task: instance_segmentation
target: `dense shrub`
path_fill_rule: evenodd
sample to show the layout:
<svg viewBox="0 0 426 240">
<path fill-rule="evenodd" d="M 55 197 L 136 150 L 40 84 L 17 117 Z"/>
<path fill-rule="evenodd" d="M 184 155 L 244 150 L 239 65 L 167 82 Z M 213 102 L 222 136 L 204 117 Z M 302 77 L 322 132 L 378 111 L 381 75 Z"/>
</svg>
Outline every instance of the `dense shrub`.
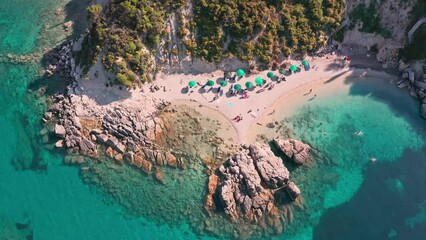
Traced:
<svg viewBox="0 0 426 240">
<path fill-rule="evenodd" d="M 407 60 L 409 60 L 426 59 L 426 46 L 425 48 L 426 40 L 426 25 L 423 25 L 419 28 L 418 28 L 413 37 L 412 43 L 402 50 L 401 51 L 401 55 Z"/>
<path fill-rule="evenodd" d="M 379 34 L 385 38 L 390 38 L 392 35 L 390 31 L 380 25 L 380 20 L 379 16 L 376 11 L 377 7 L 377 1 L 371 1 L 369 7 L 362 3 L 356 6 L 351 12 L 349 16 L 352 24 L 349 28 L 353 28 L 355 24 L 360 23 L 363 25 L 359 30 L 363 32 L 370 33 L 375 33 Z"/>
<path fill-rule="evenodd" d="M 193 12 L 190 16 L 183 14 L 183 9 L 188 0 L 116 0 L 111 3 L 103 10 L 96 5 L 91 6 L 88 10 L 92 23 L 92 27 L 84 42 L 80 63 L 84 66 L 89 66 L 101 58 L 106 69 L 111 72 L 120 73 L 117 77 L 117 81 L 125 85 L 134 81 L 148 81 L 156 68 L 152 66 L 152 60 L 160 43 L 168 47 L 169 41 L 161 41 L 171 33 L 166 24 L 171 13 L 177 14 L 179 23 L 177 35 L 186 50 L 185 54 L 211 62 L 219 62 L 225 57 L 235 56 L 245 61 L 253 60 L 268 65 L 278 58 L 296 53 L 306 53 L 314 50 L 323 44 L 323 40 L 326 33 L 333 32 L 340 24 L 342 11 L 344 10 L 345 0 L 228 0 L 192 0 Z M 131 78 L 122 71 L 131 70 L 138 78 Z M 179 54 L 179 49 L 173 47 L 168 54 L 175 55 Z M 117 59 L 122 59 L 121 64 L 126 62 L 126 69 L 117 65 Z M 160 52 L 170 49 L 165 46 Z"/>
</svg>

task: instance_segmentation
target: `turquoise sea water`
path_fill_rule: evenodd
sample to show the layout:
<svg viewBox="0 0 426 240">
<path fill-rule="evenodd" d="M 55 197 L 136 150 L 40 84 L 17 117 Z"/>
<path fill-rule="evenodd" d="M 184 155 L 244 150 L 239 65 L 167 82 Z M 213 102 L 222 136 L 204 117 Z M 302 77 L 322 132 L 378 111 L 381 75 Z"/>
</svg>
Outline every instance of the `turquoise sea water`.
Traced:
<svg viewBox="0 0 426 240">
<path fill-rule="evenodd" d="M 351 85 L 349 93 L 343 92 L 321 97 L 308 103 L 295 113 L 286 125 L 293 131 L 296 137 L 310 143 L 320 153 L 309 167 L 294 168 L 292 172 L 294 181 L 299 184 L 304 194 L 306 208 L 295 216 L 295 223 L 289 226 L 288 233 L 296 239 L 388 239 L 388 233 L 396 231 L 406 239 L 422 239 L 418 233 L 426 229 L 419 227 L 426 222 L 418 220 L 424 215 L 424 208 L 418 209 L 420 215 L 410 222 L 416 222 L 416 227 L 409 228 L 403 224 L 393 222 L 391 226 L 387 221 L 391 219 L 403 222 L 413 213 L 408 209 L 423 204 L 425 198 L 413 199 L 418 193 L 409 187 L 407 182 L 416 182 L 421 185 L 425 178 L 418 178 L 417 171 L 421 176 L 425 171 L 425 143 L 426 129 L 425 122 L 418 118 L 418 104 L 398 89 L 388 85 L 385 81 L 350 78 L 345 81 Z M 411 176 L 405 169 L 415 170 Z M 375 216 L 377 222 L 372 222 Z M 360 136 L 355 133 L 361 131 Z"/>
<path fill-rule="evenodd" d="M 287 227 L 285 234 L 275 238 L 283 239 L 423 239 L 426 234 L 426 192 L 423 188 L 426 180 L 425 122 L 418 117 L 416 103 L 406 94 L 402 94 L 394 87 L 384 87 L 380 84 L 347 80 L 352 86 L 349 94 L 336 94 L 311 103 L 297 112 L 289 125 L 298 137 L 311 143 L 321 154 L 309 168 L 292 168 L 293 178 L 302 190 L 305 198 L 305 209 L 295 211 L 295 221 Z M 121 205 L 110 202 L 106 205 L 104 192 L 83 183 L 77 168 L 62 165 L 63 156 L 51 153 L 44 149 L 42 141 L 38 136 L 41 115 L 45 106 L 42 98 L 38 99 L 27 93 L 28 85 L 40 78 L 38 66 L 34 64 L 19 65 L 0 62 L 0 239 L 23 239 L 28 232 L 22 230 L 21 224 L 28 224 L 34 239 L 192 239 L 198 238 L 181 218 L 172 226 L 157 223 L 153 218 L 129 216 Z M 14 0 L 0 2 L 0 53 L 29 54 L 40 47 L 41 34 L 49 19 L 54 18 L 52 9 L 66 3 L 56 0 Z M 159 208 L 161 204 L 179 204 L 172 202 L 182 199 L 177 191 L 167 194 L 156 193 L 152 196 L 148 193 L 133 196 L 144 198 L 139 201 L 157 201 Z M 200 181 L 199 175 L 195 175 L 184 181 Z M 197 201 L 189 204 L 202 204 L 199 191 Z M 359 130 L 365 133 L 360 137 L 353 133 Z M 31 170 L 20 170 L 19 166 L 24 166 Z M 133 178 L 131 184 L 141 186 Z M 139 183 L 149 185 L 146 178 Z M 110 179 L 121 178 L 119 174 Z M 168 188 L 157 188 L 166 192 Z M 133 189 L 129 183 L 128 192 Z M 137 212 L 144 212 L 142 207 Z M 374 157 L 376 162 L 369 161 Z"/>
<path fill-rule="evenodd" d="M 27 93 L 29 84 L 39 79 L 39 66 L 35 64 L 20 65 L 0 62 L 0 239 L 25 239 L 27 232 L 17 229 L 16 224 L 28 224 L 34 239 L 167 239 L 174 238 L 179 239 L 196 238 L 185 224 L 173 228 L 140 218 L 127 218 L 119 206 L 105 204 L 102 197 L 82 182 L 77 168 L 62 165 L 63 156 L 51 154 L 42 147 L 41 139 L 37 136 L 40 129 L 40 115 L 45 107 L 43 99 L 34 99 L 33 95 Z M 54 0 L 14 0 L 10 1 L 0 1 L 0 53 L 30 54 L 38 50 L 40 42 L 49 42 L 39 38 L 43 28 L 48 24 L 55 25 L 47 20 L 55 18 L 53 10 L 66 2 Z M 12 162 L 35 169 L 22 171 L 17 169 Z M 48 166 L 40 169 L 39 164 Z"/>
</svg>

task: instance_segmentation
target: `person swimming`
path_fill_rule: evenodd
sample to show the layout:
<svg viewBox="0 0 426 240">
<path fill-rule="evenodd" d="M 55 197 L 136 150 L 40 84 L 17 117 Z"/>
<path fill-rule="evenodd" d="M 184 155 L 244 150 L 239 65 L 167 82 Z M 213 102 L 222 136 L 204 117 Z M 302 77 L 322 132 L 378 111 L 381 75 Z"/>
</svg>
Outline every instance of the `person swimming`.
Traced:
<svg viewBox="0 0 426 240">
<path fill-rule="evenodd" d="M 355 134 L 359 136 L 363 135 L 363 132 L 361 131 L 355 131 Z"/>
</svg>

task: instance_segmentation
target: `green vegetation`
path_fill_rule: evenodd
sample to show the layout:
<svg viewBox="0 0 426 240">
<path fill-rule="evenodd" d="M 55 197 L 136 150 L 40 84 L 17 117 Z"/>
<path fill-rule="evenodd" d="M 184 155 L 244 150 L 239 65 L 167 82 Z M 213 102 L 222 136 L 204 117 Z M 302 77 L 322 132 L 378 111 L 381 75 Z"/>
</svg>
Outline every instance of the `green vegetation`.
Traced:
<svg viewBox="0 0 426 240">
<path fill-rule="evenodd" d="M 412 43 L 400 51 L 401 56 L 406 60 L 411 60 L 426 59 L 426 50 L 425 46 L 426 38 L 426 25 L 424 24 L 418 28 L 413 37 Z M 426 17 L 426 1 L 422 0 L 417 0 L 410 13 L 410 23 L 406 29 L 407 33 L 414 25 L 417 21 L 423 17 Z"/>
<path fill-rule="evenodd" d="M 330 32 L 339 26 L 341 19 L 341 14 L 344 7 L 345 1 L 329 0 L 307 0 L 285 1 L 273 0 L 269 1 L 213 0 L 209 1 L 201 0 L 195 0 L 195 13 L 194 17 L 198 30 L 199 35 L 196 40 L 194 56 L 212 62 L 222 60 L 224 54 L 236 56 L 246 61 L 255 59 L 267 65 L 280 56 L 288 56 L 294 53 L 306 53 L 316 49 L 324 43 L 324 32 Z M 230 42 L 228 48 L 224 50 L 224 42 L 230 37 Z"/>
<path fill-rule="evenodd" d="M 418 28 L 413 37 L 413 39 L 412 43 L 408 45 L 408 46 L 401 50 L 401 55 L 407 60 L 409 60 L 426 59 L 426 49 L 425 45 L 426 39 L 426 26 L 424 23 L 422 26 Z"/>
<path fill-rule="evenodd" d="M 359 30 L 363 32 L 370 33 L 375 33 L 379 34 L 385 38 L 391 38 L 391 32 L 387 29 L 380 26 L 379 17 L 376 11 L 377 7 L 377 1 L 372 1 L 368 7 L 363 3 L 359 4 L 353 9 L 349 15 L 349 17 L 352 23 L 350 27 L 352 29 L 356 26 L 354 25 L 361 23 L 362 27 Z"/>
<path fill-rule="evenodd" d="M 410 24 L 407 26 L 409 27 L 407 31 L 421 18 L 424 17 L 426 17 L 426 1 L 422 0 L 417 0 L 410 13 Z"/>
<path fill-rule="evenodd" d="M 98 5 L 94 5 L 88 8 L 89 15 L 92 25 L 90 31 L 83 44 L 83 50 L 80 55 L 79 62 L 86 70 L 100 59 L 107 70 L 116 74 L 118 82 L 127 86 L 151 80 L 157 69 L 154 63 L 154 59 L 158 60 L 159 55 L 164 56 L 175 56 L 183 54 L 210 62 L 219 62 L 225 58 L 235 56 L 244 61 L 254 60 L 264 66 L 269 67 L 284 57 L 294 54 L 304 54 L 317 49 L 325 43 L 327 33 L 333 32 L 339 27 L 341 20 L 341 15 L 344 9 L 345 0 L 223 0 L 193 0 L 193 14 L 188 14 L 185 8 L 188 0 L 117 0 L 108 5 L 104 10 Z M 170 35 L 174 33 L 168 28 L 171 13 L 176 14 L 178 22 L 176 34 L 179 42 L 178 46 L 170 44 Z"/>
<path fill-rule="evenodd" d="M 98 18 L 102 11 L 102 6 L 97 4 L 96 4 L 94 5 L 89 6 L 87 10 L 88 12 L 88 17 L 93 20 L 91 21 L 96 21 L 97 17 Z"/>
</svg>

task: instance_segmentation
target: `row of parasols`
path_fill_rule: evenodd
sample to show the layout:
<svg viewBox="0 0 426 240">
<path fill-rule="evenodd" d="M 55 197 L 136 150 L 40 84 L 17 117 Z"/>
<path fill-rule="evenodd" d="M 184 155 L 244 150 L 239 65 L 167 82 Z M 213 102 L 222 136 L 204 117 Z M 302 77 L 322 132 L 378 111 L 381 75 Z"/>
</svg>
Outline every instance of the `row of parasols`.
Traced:
<svg viewBox="0 0 426 240">
<path fill-rule="evenodd" d="M 236 75 L 241 78 L 245 76 L 245 74 L 244 70 L 240 69 L 236 70 Z M 257 85 L 261 85 L 265 82 L 262 78 L 258 77 L 256 78 L 255 79 L 255 84 Z M 244 86 L 248 89 L 252 89 L 254 86 L 252 82 L 251 81 L 247 81 Z M 299 69 L 296 65 L 292 65 L 289 67 L 289 71 L 294 72 L 295 72 Z M 215 82 L 212 80 L 208 80 L 204 86 L 208 86 L 210 87 L 214 86 Z M 228 83 L 226 80 L 221 80 L 218 84 L 222 87 L 226 87 Z M 191 88 L 195 87 L 197 84 L 194 80 L 190 80 L 192 81 L 189 81 L 188 86 Z M 234 84 L 234 89 L 238 91 L 242 89 L 242 85 L 240 84 Z M 306 60 L 301 61 L 303 67 L 309 67 L 309 62 Z M 267 75 L 268 78 L 273 79 L 276 75 L 272 72 L 268 72 Z"/>
</svg>

